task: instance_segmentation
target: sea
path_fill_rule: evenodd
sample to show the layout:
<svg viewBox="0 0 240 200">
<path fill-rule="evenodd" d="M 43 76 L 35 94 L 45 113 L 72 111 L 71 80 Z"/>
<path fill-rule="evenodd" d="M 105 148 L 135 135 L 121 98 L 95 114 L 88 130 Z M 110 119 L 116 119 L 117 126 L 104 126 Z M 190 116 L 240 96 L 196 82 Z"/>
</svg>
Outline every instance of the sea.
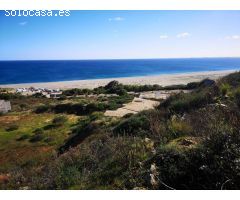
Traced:
<svg viewBox="0 0 240 200">
<path fill-rule="evenodd" d="M 108 78 L 133 77 L 166 74 L 171 74 L 206 71 L 231 70 L 240 70 L 240 58 L 184 58 L 179 59 L 143 59 L 99 60 L 52 60 L 30 61 L 0 61 L 0 84 L 34 83 L 45 82 L 69 81 L 76 80 L 99 79 Z"/>
</svg>

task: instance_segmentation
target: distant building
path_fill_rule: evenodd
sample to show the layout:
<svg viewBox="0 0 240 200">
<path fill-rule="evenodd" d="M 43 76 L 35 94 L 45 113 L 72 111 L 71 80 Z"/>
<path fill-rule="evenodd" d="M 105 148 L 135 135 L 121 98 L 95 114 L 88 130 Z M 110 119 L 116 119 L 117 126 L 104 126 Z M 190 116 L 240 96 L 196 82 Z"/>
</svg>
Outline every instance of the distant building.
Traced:
<svg viewBox="0 0 240 200">
<path fill-rule="evenodd" d="M 11 106 L 10 101 L 0 100 L 0 113 L 6 113 L 11 110 Z"/>
</svg>

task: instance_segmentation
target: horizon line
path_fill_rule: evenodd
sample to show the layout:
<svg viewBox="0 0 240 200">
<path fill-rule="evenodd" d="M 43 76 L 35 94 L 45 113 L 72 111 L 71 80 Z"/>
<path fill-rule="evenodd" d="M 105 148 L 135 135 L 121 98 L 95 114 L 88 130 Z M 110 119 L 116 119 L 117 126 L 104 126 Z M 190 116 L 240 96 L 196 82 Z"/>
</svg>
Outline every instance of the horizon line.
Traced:
<svg viewBox="0 0 240 200">
<path fill-rule="evenodd" d="M 143 60 L 166 59 L 191 59 L 208 58 L 240 58 L 240 56 L 212 56 L 206 57 L 208 56 L 205 56 L 201 57 L 168 57 L 150 58 L 109 58 L 89 59 L 32 59 L 24 60 L 26 59 L 9 60 L 0 60 L 0 62 L 1 62 L 10 61 L 8 62 L 15 61 L 90 61 L 107 60 Z"/>
</svg>

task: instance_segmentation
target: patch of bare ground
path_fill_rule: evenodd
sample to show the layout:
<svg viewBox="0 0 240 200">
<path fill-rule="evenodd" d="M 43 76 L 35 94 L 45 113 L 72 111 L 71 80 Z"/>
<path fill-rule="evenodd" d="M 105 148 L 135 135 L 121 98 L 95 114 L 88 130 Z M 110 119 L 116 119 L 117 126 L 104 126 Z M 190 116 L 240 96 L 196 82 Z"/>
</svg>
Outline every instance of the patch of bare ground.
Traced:
<svg viewBox="0 0 240 200">
<path fill-rule="evenodd" d="M 116 110 L 107 110 L 104 114 L 105 116 L 118 117 L 122 117 L 127 114 L 132 113 L 130 114 L 135 114 L 141 111 L 145 110 L 152 109 L 156 106 L 160 104 L 159 103 L 158 101 L 149 100 L 135 97 L 132 102 L 123 105 L 125 106 Z"/>
<path fill-rule="evenodd" d="M 53 147 L 49 146 L 36 146 L 34 147 L 21 147 L 13 149 L 4 150 L 0 151 L 0 165 L 13 164 L 22 163 L 26 161 L 31 160 L 35 158 L 37 159 L 40 158 L 50 152 L 53 151 Z"/>
<path fill-rule="evenodd" d="M 11 116 L 1 116 L 0 119 L 0 124 L 9 124 L 19 120 L 21 118 L 18 116 L 13 116 L 9 115 Z"/>
</svg>

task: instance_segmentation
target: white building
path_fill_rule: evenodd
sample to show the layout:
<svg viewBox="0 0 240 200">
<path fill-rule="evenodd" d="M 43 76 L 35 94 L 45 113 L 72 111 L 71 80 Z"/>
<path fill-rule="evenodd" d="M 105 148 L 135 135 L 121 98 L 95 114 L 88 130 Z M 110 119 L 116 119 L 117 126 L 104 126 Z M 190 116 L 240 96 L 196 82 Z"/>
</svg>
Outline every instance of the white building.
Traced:
<svg viewBox="0 0 240 200">
<path fill-rule="evenodd" d="M 11 110 L 11 106 L 10 101 L 0 100 L 0 113 L 6 113 Z"/>
</svg>

